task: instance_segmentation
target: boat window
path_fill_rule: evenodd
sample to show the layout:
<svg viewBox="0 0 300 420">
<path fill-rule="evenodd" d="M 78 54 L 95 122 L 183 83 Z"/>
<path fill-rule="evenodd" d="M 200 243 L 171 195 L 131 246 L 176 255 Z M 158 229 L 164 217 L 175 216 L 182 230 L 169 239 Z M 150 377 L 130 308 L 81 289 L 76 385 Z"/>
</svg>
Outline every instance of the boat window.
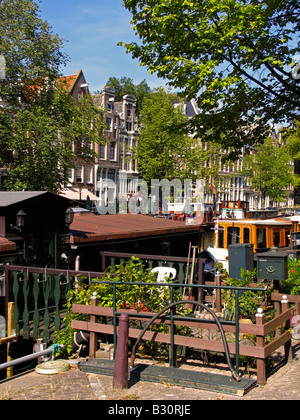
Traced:
<svg viewBox="0 0 300 420">
<path fill-rule="evenodd" d="M 227 245 L 240 243 L 240 228 L 238 227 L 228 227 L 227 234 Z"/>
<path fill-rule="evenodd" d="M 273 231 L 273 245 L 277 247 L 280 245 L 280 231 L 276 230 L 277 231 Z"/>
<path fill-rule="evenodd" d="M 257 240 L 258 248 L 266 248 L 266 229 L 264 228 L 258 228 L 257 231 Z"/>
<path fill-rule="evenodd" d="M 250 243 L 250 229 L 248 228 L 244 228 L 244 236 L 243 243 L 247 244 Z"/>
<path fill-rule="evenodd" d="M 224 248 L 224 230 L 223 228 L 219 228 L 218 233 L 218 240 L 217 247 L 220 248 Z"/>
<path fill-rule="evenodd" d="M 290 239 L 291 235 L 289 230 L 285 230 L 285 246 L 290 246 Z"/>
</svg>

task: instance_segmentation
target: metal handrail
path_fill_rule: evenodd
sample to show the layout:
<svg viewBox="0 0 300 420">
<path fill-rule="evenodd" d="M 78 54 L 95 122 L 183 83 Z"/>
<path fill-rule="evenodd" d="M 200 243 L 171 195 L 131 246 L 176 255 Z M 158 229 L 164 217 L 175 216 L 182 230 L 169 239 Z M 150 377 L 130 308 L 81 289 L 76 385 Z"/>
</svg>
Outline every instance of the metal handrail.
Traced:
<svg viewBox="0 0 300 420">
<path fill-rule="evenodd" d="M 57 348 L 53 347 L 55 346 L 50 346 L 49 348 L 38 352 L 33 353 L 29 355 L 7 362 L 0 364 L 0 370 L 2 370 L 25 362 L 30 361 L 45 355 L 51 354 L 52 356 L 51 358 L 53 359 L 56 352 L 57 352 Z M 63 345 L 59 345 L 60 349 L 61 348 L 65 347 Z"/>
<path fill-rule="evenodd" d="M 212 285 L 198 284 L 189 284 L 189 287 L 207 289 L 213 289 L 234 290 L 235 294 L 235 321 L 227 321 L 220 319 L 220 324 L 228 324 L 235 325 L 235 341 L 236 345 L 235 354 L 235 368 L 238 373 L 239 366 L 239 307 L 238 300 L 240 291 L 266 291 L 268 287 L 259 287 L 255 288 L 253 287 Z M 123 282 L 111 280 L 111 281 L 92 280 L 92 283 L 105 284 L 111 284 L 113 287 L 113 317 L 114 339 L 114 354 L 116 353 L 117 333 L 117 316 L 122 314 L 116 310 L 116 287 L 119 285 L 135 285 L 152 286 L 156 285 L 160 287 L 170 287 L 170 305 L 174 304 L 173 295 L 173 291 L 174 287 L 178 288 L 187 286 L 183 283 L 145 282 Z M 170 329 L 171 349 L 170 365 L 174 368 L 174 320 L 178 320 L 179 316 L 174 315 L 173 308 L 171 308 L 170 317 L 164 316 L 165 319 L 169 317 L 171 325 Z M 197 318 L 197 322 L 213 322 L 210 320 Z M 194 320 L 196 319 L 188 316 L 186 317 L 180 317 L 188 320 Z M 128 313 L 129 317 L 132 316 L 136 317 L 139 314 L 132 314 Z M 196 304 L 196 301 L 190 301 L 189 304 Z M 188 301 L 184 302 L 188 304 Z"/>
</svg>

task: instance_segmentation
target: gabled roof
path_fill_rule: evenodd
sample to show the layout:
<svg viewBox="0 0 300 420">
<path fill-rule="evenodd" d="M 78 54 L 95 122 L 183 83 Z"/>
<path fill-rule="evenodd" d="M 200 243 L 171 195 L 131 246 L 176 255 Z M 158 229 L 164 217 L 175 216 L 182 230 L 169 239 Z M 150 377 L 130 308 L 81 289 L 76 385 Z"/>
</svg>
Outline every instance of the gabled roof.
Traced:
<svg viewBox="0 0 300 420">
<path fill-rule="evenodd" d="M 26 95 L 27 99 L 30 99 L 32 96 L 37 94 L 43 87 L 47 85 L 47 78 L 44 77 L 31 82 L 27 82 L 24 84 L 24 88 Z M 66 86 L 67 92 L 71 94 L 74 87 L 75 87 L 76 83 L 79 78 L 83 73 L 81 69 L 77 74 L 73 75 L 63 76 L 57 79 L 56 84 L 57 85 L 61 84 L 62 86 Z"/>
<path fill-rule="evenodd" d="M 58 79 L 57 83 L 59 83 L 59 81 L 65 82 L 68 89 L 69 93 L 71 93 L 73 88 L 74 88 L 75 84 L 82 72 L 82 70 L 79 70 L 79 71 L 77 74 L 73 75 L 64 76 Z"/>
<path fill-rule="evenodd" d="M 46 194 L 46 192 L 37 192 L 29 191 L 11 192 L 3 191 L 5 192 L 0 192 L 0 207 L 6 207 L 16 203 L 24 201 L 41 195 Z"/>
<path fill-rule="evenodd" d="M 190 118 L 191 118 L 194 116 L 199 114 L 200 112 L 200 111 L 194 98 L 189 101 L 185 98 L 184 97 L 183 103 L 184 107 L 183 110 L 186 116 Z M 180 104 L 180 99 L 176 99 L 173 104 L 176 106 Z"/>
<path fill-rule="evenodd" d="M 0 208 L 2 207 L 6 207 L 38 197 L 40 197 L 44 196 L 45 199 L 51 197 L 51 201 L 53 199 L 57 199 L 57 198 L 62 201 L 65 200 L 67 203 L 68 201 L 67 199 L 56 194 L 45 191 L 3 191 L 1 192 L 0 193 Z"/>
</svg>

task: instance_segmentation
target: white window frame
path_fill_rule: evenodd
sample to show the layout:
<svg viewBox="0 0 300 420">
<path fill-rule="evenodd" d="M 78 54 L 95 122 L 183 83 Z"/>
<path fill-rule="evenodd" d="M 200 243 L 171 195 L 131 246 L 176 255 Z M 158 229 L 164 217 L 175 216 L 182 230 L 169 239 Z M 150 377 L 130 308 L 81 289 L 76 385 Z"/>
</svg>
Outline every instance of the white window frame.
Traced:
<svg viewBox="0 0 300 420">
<path fill-rule="evenodd" d="M 85 166 L 85 182 L 88 184 L 92 184 L 93 182 L 93 167 L 92 165 L 89 165 Z"/>
<path fill-rule="evenodd" d="M 76 168 L 76 182 L 82 183 L 83 181 L 83 165 L 77 165 Z"/>
<path fill-rule="evenodd" d="M 105 144 L 100 144 L 99 155 L 100 160 L 106 160 L 107 154 L 107 145 Z M 104 152 L 104 157 L 101 156 L 101 151 L 102 147 Z"/>
</svg>

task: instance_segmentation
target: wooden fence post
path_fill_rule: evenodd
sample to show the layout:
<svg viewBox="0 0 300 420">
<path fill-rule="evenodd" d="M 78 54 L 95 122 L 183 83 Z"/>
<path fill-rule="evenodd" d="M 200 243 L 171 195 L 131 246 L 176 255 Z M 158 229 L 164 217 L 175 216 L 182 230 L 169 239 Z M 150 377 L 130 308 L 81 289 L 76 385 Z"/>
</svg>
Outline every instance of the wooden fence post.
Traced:
<svg viewBox="0 0 300 420">
<path fill-rule="evenodd" d="M 14 333 L 14 323 L 13 319 L 14 309 L 14 302 L 9 302 L 8 305 L 8 310 L 7 329 L 7 337 L 9 337 L 13 335 Z M 13 359 L 10 354 L 10 348 L 11 344 L 9 341 L 7 344 L 7 362 L 9 362 L 13 360 Z M 13 368 L 12 366 L 7 368 L 7 378 L 9 378 L 13 377 Z"/>
<path fill-rule="evenodd" d="M 129 324 L 129 318 L 128 314 L 122 314 L 119 319 L 118 339 L 117 344 L 116 355 L 115 360 L 113 382 L 113 388 L 120 389 L 128 389 L 128 346 Z"/>
<path fill-rule="evenodd" d="M 257 383 L 260 385 L 265 385 L 266 383 L 266 366 L 265 359 L 257 358 Z M 256 318 L 256 325 L 263 325 L 265 322 L 265 316 L 263 312 L 262 308 L 258 308 L 255 316 Z M 257 347 L 262 348 L 264 347 L 264 336 L 256 336 L 256 343 Z"/>
<path fill-rule="evenodd" d="M 95 358 L 95 354 L 97 350 L 97 334 L 94 332 L 90 332 L 89 354 L 89 356 L 92 360 L 93 359 Z M 93 292 L 93 294 L 91 298 L 91 306 L 93 307 L 97 306 L 98 297 L 97 296 L 97 292 Z M 94 323 L 96 322 L 96 315 L 90 315 L 90 321 Z"/>
<path fill-rule="evenodd" d="M 291 362 L 293 357 L 292 356 L 292 346 L 291 339 L 284 344 L 285 354 L 286 361 Z M 282 298 L 281 302 L 282 306 L 282 312 L 284 312 L 288 310 L 289 308 L 289 303 L 288 299 L 286 295 L 283 295 Z M 287 331 L 290 327 L 290 320 L 288 320 L 287 322 L 286 320 L 285 328 Z"/>
<path fill-rule="evenodd" d="M 198 284 L 204 285 L 204 266 L 203 262 L 199 257 L 198 262 Z M 199 288 L 198 291 L 198 300 L 201 302 L 205 301 L 204 300 L 204 290 L 203 288 Z"/>
<path fill-rule="evenodd" d="M 215 291 L 216 295 L 216 312 L 222 312 L 222 303 L 221 299 L 222 299 L 221 293 L 221 289 L 217 288 Z M 219 273 L 215 275 L 215 283 L 217 286 L 221 286 L 221 274 Z"/>
<path fill-rule="evenodd" d="M 296 305 L 296 310 L 297 320 L 297 324 L 300 324 L 300 302 L 297 302 Z"/>
<path fill-rule="evenodd" d="M 300 334 L 300 301 L 298 302 L 296 302 L 296 316 L 297 322 L 295 327 L 295 331 L 296 335 Z"/>
</svg>

